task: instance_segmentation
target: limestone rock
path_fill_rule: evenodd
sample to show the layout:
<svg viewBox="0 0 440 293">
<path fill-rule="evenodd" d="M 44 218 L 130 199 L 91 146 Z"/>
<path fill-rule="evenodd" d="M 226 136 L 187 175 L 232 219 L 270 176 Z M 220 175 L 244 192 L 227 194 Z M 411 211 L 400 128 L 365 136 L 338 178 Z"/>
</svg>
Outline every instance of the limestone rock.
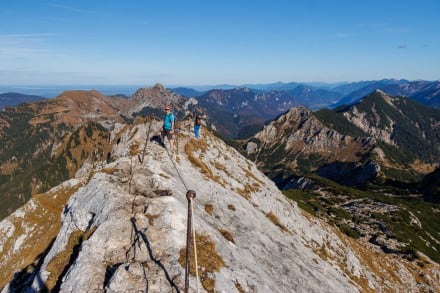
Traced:
<svg viewBox="0 0 440 293">
<path fill-rule="evenodd" d="M 202 140 L 191 139 L 191 133 L 182 131 L 178 155 L 170 156 L 156 143 L 149 143 L 144 160 L 141 164 L 136 156 L 130 157 L 128 150 L 136 142 L 142 150 L 147 125 L 137 125 L 138 131 L 127 128 L 112 151 L 114 161 L 95 171 L 90 181 L 73 194 L 62 212 L 62 226 L 55 240 L 44 255 L 44 259 L 27 281 L 18 286 L 13 281 L 4 287 L 2 293 L 17 290 L 43 290 L 44 286 L 64 292 L 178 292 L 183 291 L 185 270 L 180 260 L 182 251 L 186 248 L 187 188 L 197 193 L 193 206 L 193 218 L 199 254 L 200 292 L 216 291 L 221 292 L 344 292 L 432 289 L 439 284 L 433 276 L 431 284 L 417 284 L 417 275 L 407 266 L 389 258 L 369 252 L 368 248 L 352 242 L 329 225 L 305 215 L 298 208 L 296 203 L 286 198 L 271 181 L 259 171 L 255 165 L 208 132 Z M 386 270 L 376 268 L 394 267 L 396 278 L 388 282 Z M 424 271 L 429 276 L 438 275 L 439 267 L 430 265 L 431 273 Z M 195 276 L 190 277 L 190 292 L 195 291 L 196 283 Z M 5 234 L 9 235 L 12 228 L 5 223 Z"/>
</svg>

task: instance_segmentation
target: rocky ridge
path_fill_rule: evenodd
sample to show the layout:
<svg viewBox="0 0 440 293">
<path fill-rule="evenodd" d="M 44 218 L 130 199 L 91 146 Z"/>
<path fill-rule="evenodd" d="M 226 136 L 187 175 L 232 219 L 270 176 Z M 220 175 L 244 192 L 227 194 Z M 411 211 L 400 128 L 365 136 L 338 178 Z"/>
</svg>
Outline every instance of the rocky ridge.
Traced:
<svg viewBox="0 0 440 293">
<path fill-rule="evenodd" d="M 303 107 L 291 108 L 287 113 L 286 113 L 268 125 L 248 141 L 246 145 L 246 151 L 251 160 L 257 163 L 264 172 L 275 173 L 284 170 L 289 174 L 289 170 L 293 170 L 299 173 L 315 171 L 320 168 L 326 165 L 341 169 L 333 163 L 340 163 L 344 166 L 350 164 L 354 165 L 349 169 L 354 169 L 362 164 L 363 158 L 369 153 L 377 151 L 375 139 L 366 137 L 353 137 L 341 134 L 336 131 L 325 126 L 315 117 L 311 111 Z M 374 178 L 379 170 L 375 170 L 367 179 Z M 328 171 L 330 175 L 335 173 Z M 275 171 L 274 167 L 279 166 Z M 322 168 L 321 172 L 326 171 Z M 362 173 L 358 176 L 362 177 Z"/>
<path fill-rule="evenodd" d="M 414 156 L 414 158 L 408 158 L 407 160 L 419 160 L 429 163 L 433 163 L 434 169 L 439 162 L 438 159 L 440 152 L 439 144 L 440 138 L 440 111 L 430 108 L 403 97 L 395 96 L 391 96 L 380 90 L 376 90 L 356 104 L 339 111 L 350 122 L 360 129 L 369 136 L 386 143 L 391 146 L 394 146 Z"/>
<path fill-rule="evenodd" d="M 136 114 L 139 115 L 144 108 L 155 109 L 162 111 L 163 107 L 167 104 L 171 105 L 174 113 L 180 113 L 184 115 L 190 105 L 197 105 L 197 100 L 193 98 L 190 99 L 186 98 L 167 89 L 161 84 L 157 84 L 150 88 L 141 88 L 132 95 L 127 101 L 127 105 L 125 106 L 123 111 L 126 117 L 132 117 Z"/>
<path fill-rule="evenodd" d="M 367 243 L 359 243 L 341 234 L 334 228 L 300 211 L 295 203 L 287 199 L 266 176 L 257 170 L 256 166 L 205 130 L 202 140 L 193 140 L 189 132 L 182 131 L 179 135 L 179 151 L 170 158 L 165 150 L 153 141 L 148 141 L 147 152 L 143 161 L 139 161 L 148 127 L 147 123 L 129 126 L 115 125 L 112 136 L 121 137 L 111 152 L 112 163 L 102 163 L 96 170 L 86 163 L 77 174 L 77 178 L 62 186 L 79 187 L 61 210 L 61 226 L 53 243 L 39 251 L 30 251 L 27 245 L 5 245 L 21 238 L 23 243 L 29 243 L 25 235 L 44 236 L 45 231 L 37 231 L 37 226 L 30 226 L 19 233 L 15 220 L 28 213 L 25 206 L 0 223 L 2 259 L 33 253 L 36 263 L 32 265 L 21 264 L 22 272 L 15 274 L 14 280 L 2 279 L 3 292 L 30 289 L 36 290 L 55 289 L 64 292 L 116 292 L 144 290 L 155 292 L 182 291 L 184 270 L 181 257 L 185 245 L 187 204 L 185 197 L 187 187 L 196 191 L 197 195 L 194 204 L 194 217 L 202 291 L 238 292 L 314 292 L 429 291 L 439 287 L 440 267 L 426 259 L 423 266 L 385 255 Z M 160 123 L 153 123 L 153 133 L 157 133 Z M 53 195 L 64 188 L 60 186 L 49 193 Z M 195 287 L 195 278 L 191 277 L 192 291 Z M 39 209 L 32 209 L 35 215 Z"/>
</svg>

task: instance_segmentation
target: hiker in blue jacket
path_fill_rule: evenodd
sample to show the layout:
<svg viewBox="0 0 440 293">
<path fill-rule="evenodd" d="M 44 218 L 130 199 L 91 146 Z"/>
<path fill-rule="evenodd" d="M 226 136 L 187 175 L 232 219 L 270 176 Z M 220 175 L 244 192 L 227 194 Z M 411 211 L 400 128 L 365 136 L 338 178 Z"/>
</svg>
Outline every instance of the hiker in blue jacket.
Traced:
<svg viewBox="0 0 440 293">
<path fill-rule="evenodd" d="M 199 139 L 199 133 L 202 122 L 202 117 L 200 115 L 196 115 L 195 119 L 194 120 L 194 132 L 195 138 Z"/>
<path fill-rule="evenodd" d="M 163 126 L 161 130 L 161 137 L 163 144 L 165 135 L 168 139 L 170 147 L 170 152 L 173 152 L 174 147 L 173 146 L 173 140 L 174 120 L 174 116 L 171 112 L 170 110 L 171 108 L 168 104 L 165 108 L 165 112 L 164 117 Z"/>
</svg>

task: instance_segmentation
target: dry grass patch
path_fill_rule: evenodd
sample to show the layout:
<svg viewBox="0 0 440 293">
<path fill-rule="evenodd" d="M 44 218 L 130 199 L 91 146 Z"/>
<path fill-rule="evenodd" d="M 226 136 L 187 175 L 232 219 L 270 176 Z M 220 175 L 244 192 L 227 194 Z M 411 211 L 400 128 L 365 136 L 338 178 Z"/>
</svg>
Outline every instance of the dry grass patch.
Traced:
<svg viewBox="0 0 440 293">
<path fill-rule="evenodd" d="M 15 170 L 19 167 L 19 165 L 16 161 L 10 160 L 8 160 L 8 161 L 2 164 L 2 166 L 0 166 L 0 175 L 12 175 Z"/>
<path fill-rule="evenodd" d="M 93 176 L 99 172 L 99 171 L 94 170 L 90 172 L 88 177 L 87 180 L 87 185 L 89 183 Z"/>
<path fill-rule="evenodd" d="M 41 116 L 38 116 L 33 118 L 28 121 L 29 124 L 35 127 L 36 126 L 40 124 L 49 123 L 47 122 L 52 122 L 52 120 L 50 118 Z"/>
<path fill-rule="evenodd" d="M 33 197 L 36 201 L 41 207 L 43 209 L 47 211 L 58 218 L 59 221 L 61 221 L 60 215 L 65 205 L 71 196 L 73 194 L 83 185 L 78 183 L 78 185 L 68 188 L 58 190 L 52 193 L 40 194 L 34 195 Z M 40 222 L 36 224 L 44 224 Z M 30 216 L 33 214 L 31 213 L 28 215 Z"/>
<path fill-rule="evenodd" d="M 187 154 L 188 158 L 192 165 L 199 169 L 200 169 L 201 173 L 205 174 L 206 177 L 218 183 L 224 187 L 225 187 L 225 183 L 223 181 L 220 176 L 215 176 L 212 171 L 198 156 L 197 152 L 202 153 L 206 152 L 208 146 L 207 146 L 206 142 L 198 140 L 192 139 L 186 144 L 185 145 L 185 153 Z M 198 143 L 196 147 L 193 143 L 192 143 L 194 140 L 197 144 Z"/>
<path fill-rule="evenodd" d="M 149 220 L 149 224 L 152 225 L 154 224 L 154 220 L 158 218 L 161 215 L 157 214 L 154 215 L 150 214 L 145 214 L 145 215 L 148 219 Z"/>
<path fill-rule="evenodd" d="M 196 150 L 200 150 L 201 153 L 206 153 L 209 147 L 206 141 L 202 140 L 200 140 L 192 138 L 188 143 L 192 145 Z"/>
<path fill-rule="evenodd" d="M 218 228 L 219 232 L 221 233 L 224 238 L 233 243 L 235 243 L 233 238 L 233 234 L 229 231 L 225 229 Z"/>
<path fill-rule="evenodd" d="M 325 244 L 323 243 L 319 249 L 315 249 L 315 253 L 317 253 L 320 257 L 322 259 L 325 261 L 327 261 L 329 258 L 329 253 Z"/>
<path fill-rule="evenodd" d="M 271 211 L 265 215 L 269 219 L 284 232 L 288 231 L 288 229 L 282 224 L 277 216 Z"/>
<path fill-rule="evenodd" d="M 214 208 L 212 204 L 206 204 L 204 207 L 205 211 L 210 215 L 212 215 Z"/>
<path fill-rule="evenodd" d="M 161 173 L 158 174 L 158 175 L 166 179 L 170 179 L 170 177 L 165 174 Z"/>
<path fill-rule="evenodd" d="M 265 184 L 263 183 L 265 182 L 263 182 L 256 177 L 253 173 L 248 170 L 242 168 L 243 172 L 245 173 L 246 177 L 252 178 L 255 181 L 259 183 L 255 183 L 252 185 L 255 185 L 259 187 L 260 187 Z"/>
<path fill-rule="evenodd" d="M 120 169 L 112 168 L 104 168 L 100 171 L 106 174 L 112 175 L 117 172 L 121 170 Z"/>
<path fill-rule="evenodd" d="M 190 161 L 193 165 L 194 166 L 200 169 L 202 173 L 206 174 L 209 177 L 213 177 L 213 173 L 212 172 L 209 168 L 204 162 L 200 160 L 196 154 L 196 150 L 197 150 L 191 142 L 192 140 L 190 142 L 185 145 L 185 152 L 187 155 Z"/>
<path fill-rule="evenodd" d="M 246 184 L 243 188 L 239 189 L 237 189 L 237 192 L 246 199 L 248 200 L 251 198 L 252 194 L 259 191 L 259 186 L 257 187 L 253 185 Z"/>
<path fill-rule="evenodd" d="M 434 165 L 436 164 L 431 164 L 425 163 L 417 159 L 409 165 L 416 171 L 423 174 L 427 174 L 433 172 L 438 166 Z"/>
<path fill-rule="evenodd" d="M 140 146 L 139 142 L 135 142 L 130 145 L 129 155 L 132 156 L 134 156 L 140 154 L 141 152 L 141 150 L 139 150 L 139 144 Z"/>
<path fill-rule="evenodd" d="M 137 125 L 132 131 L 131 130 L 130 136 L 128 140 L 134 139 L 133 138 L 137 133 L 139 129 Z"/>
<path fill-rule="evenodd" d="M 197 256 L 198 260 L 198 273 L 200 277 L 200 280 L 204 288 L 209 292 L 214 292 L 215 288 L 215 279 L 213 279 L 214 273 L 219 271 L 222 267 L 225 267 L 225 264 L 221 256 L 217 254 L 215 244 L 208 235 L 196 233 Z M 195 263 L 194 256 L 193 241 L 191 241 L 190 248 L 190 272 L 194 277 L 195 273 Z M 186 262 L 186 248 L 182 248 L 180 251 L 179 263 L 184 267 Z"/>
<path fill-rule="evenodd" d="M 117 172 L 121 170 L 120 169 L 114 168 L 104 168 L 100 170 L 92 170 L 89 174 L 87 181 L 87 183 L 89 183 L 93 176 L 96 174 L 101 172 L 109 175 L 113 175 Z"/>
<path fill-rule="evenodd" d="M 46 270 L 50 273 L 46 283 L 46 285 L 49 290 L 53 290 L 57 284 L 59 279 L 74 259 L 72 259 L 78 251 L 79 248 L 83 241 L 87 240 L 93 233 L 97 229 L 95 228 L 86 232 L 79 230 L 74 231 L 70 234 L 68 242 L 64 250 L 57 254 L 49 263 Z"/>
<path fill-rule="evenodd" d="M 37 259 L 49 246 L 58 233 L 61 226 L 61 213 L 64 206 L 70 197 L 81 185 L 78 185 L 73 187 L 61 189 L 61 188 L 54 192 L 48 192 L 44 194 L 39 194 L 33 195 L 33 201 L 35 204 L 35 209 L 28 210 L 29 205 L 27 203 L 24 207 L 27 211 L 23 218 L 10 217 L 12 223 L 15 227 L 13 235 L 4 241 L 3 248 L 0 254 L 0 289 L 7 284 L 13 277 L 14 272 L 22 270 L 34 263 Z M 23 227 L 30 227 L 32 230 L 28 232 L 24 242 L 18 250 L 14 252 L 14 248 L 17 238 L 25 234 Z"/>
<path fill-rule="evenodd" d="M 216 161 L 215 163 L 214 161 L 214 166 L 217 170 L 221 170 L 222 171 L 229 177 L 233 176 L 232 175 L 226 168 L 227 167 L 222 164 Z"/>
</svg>

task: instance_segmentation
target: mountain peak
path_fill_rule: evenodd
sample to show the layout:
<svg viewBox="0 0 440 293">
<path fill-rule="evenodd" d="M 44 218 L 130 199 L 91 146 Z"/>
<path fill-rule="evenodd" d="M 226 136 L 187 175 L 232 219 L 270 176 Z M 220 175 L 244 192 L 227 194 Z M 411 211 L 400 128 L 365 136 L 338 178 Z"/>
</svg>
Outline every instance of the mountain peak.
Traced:
<svg viewBox="0 0 440 293">
<path fill-rule="evenodd" d="M 235 90 L 247 93 L 251 91 L 251 89 L 247 87 L 237 87 Z"/>
<path fill-rule="evenodd" d="M 383 95 L 387 95 L 385 92 L 379 89 L 375 89 L 374 92 L 375 93 Z"/>
<path fill-rule="evenodd" d="M 173 111 L 176 110 L 182 110 L 185 103 L 186 99 L 179 95 L 167 89 L 160 83 L 156 83 L 153 87 L 147 88 L 141 88 L 136 91 L 128 100 L 128 105 L 123 111 L 126 116 L 130 117 L 134 114 L 139 113 L 145 108 L 156 109 L 159 111 L 161 111 L 165 105 L 169 104 L 173 107 Z"/>
<path fill-rule="evenodd" d="M 161 83 L 157 83 L 150 89 L 155 90 L 162 91 L 162 92 L 166 90 L 166 89 Z"/>
</svg>

